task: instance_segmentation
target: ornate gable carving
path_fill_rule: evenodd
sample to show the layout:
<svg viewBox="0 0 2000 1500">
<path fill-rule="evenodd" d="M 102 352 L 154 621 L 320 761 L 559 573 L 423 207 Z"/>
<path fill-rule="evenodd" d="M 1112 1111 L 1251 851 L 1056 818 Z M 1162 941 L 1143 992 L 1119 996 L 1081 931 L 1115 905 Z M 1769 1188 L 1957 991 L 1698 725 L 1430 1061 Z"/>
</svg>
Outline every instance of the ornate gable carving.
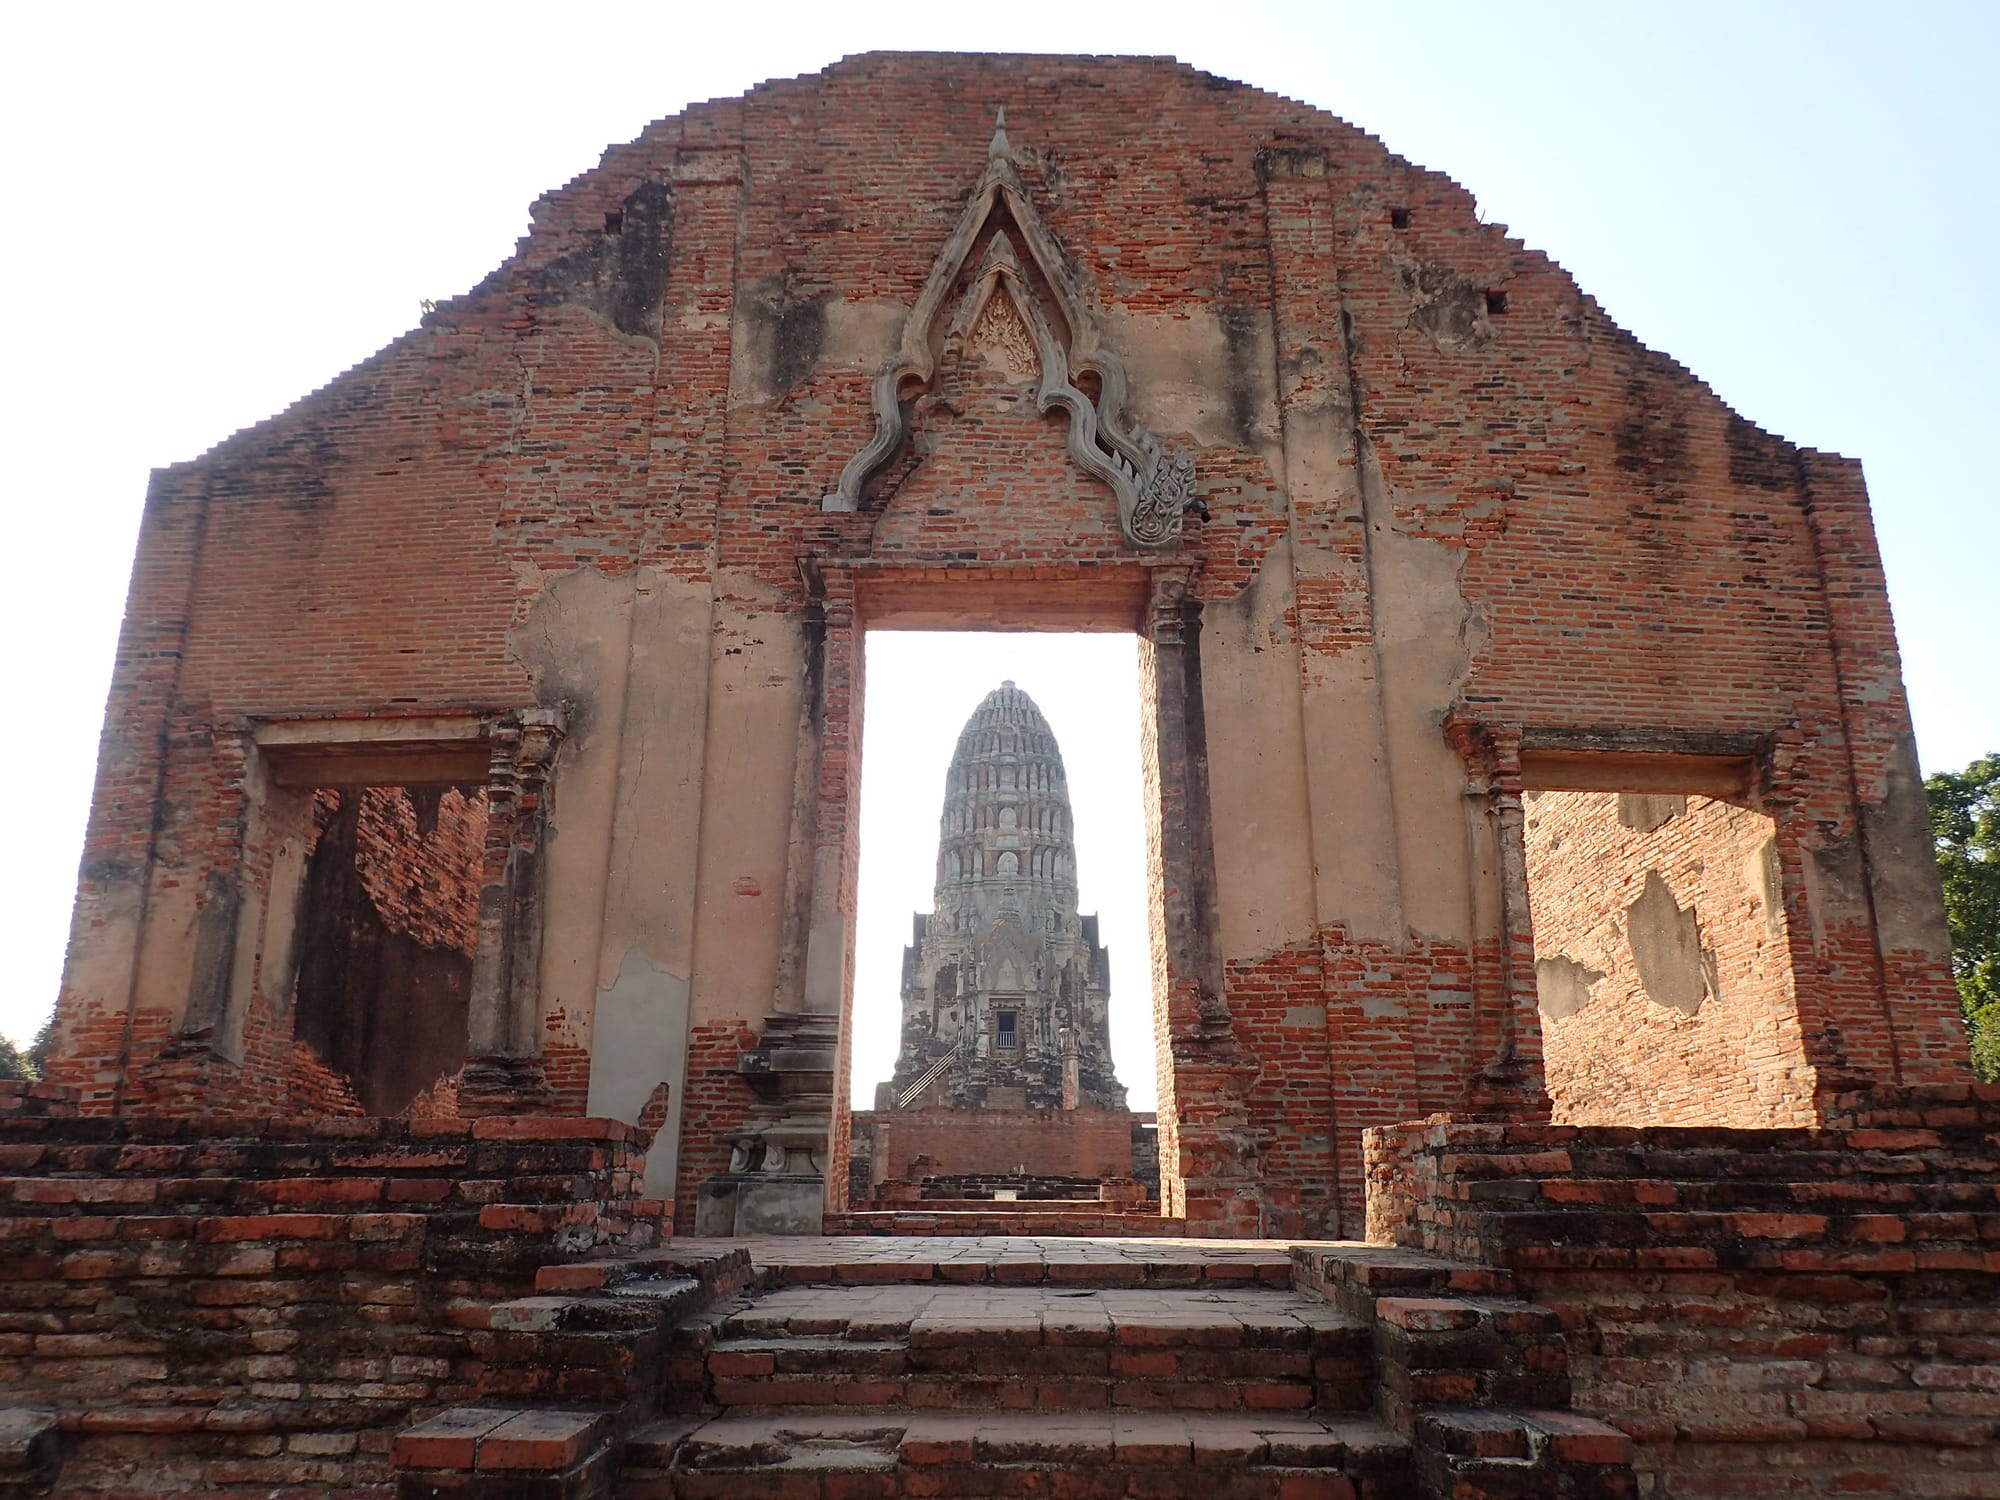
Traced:
<svg viewBox="0 0 2000 1500">
<path fill-rule="evenodd" d="M 1156 547 L 1177 542 L 1194 492 L 1192 462 L 1168 452 L 1154 434 L 1126 423 L 1122 412 L 1128 384 L 1121 360 L 1100 341 L 1095 320 L 1058 247 L 1033 205 L 1007 142 L 1002 110 L 980 181 L 936 260 L 903 329 L 897 353 L 880 369 L 871 386 L 877 429 L 843 467 L 837 488 L 821 502 L 826 511 L 858 511 L 865 485 L 909 437 L 907 402 L 934 382 L 943 335 L 957 331 L 1013 375 L 1035 379 L 1038 411 L 1061 405 L 1067 414 L 1067 448 L 1076 463 L 1113 490 L 1125 539 L 1137 546 Z M 990 222 L 1001 216 L 1010 219 L 1054 303 L 1063 329 L 1053 325 L 1007 232 L 985 233 Z M 948 327 L 941 326 L 954 289 L 983 237 L 987 247 Z M 1079 376 L 1093 377 L 1095 398 L 1075 383 Z"/>
</svg>

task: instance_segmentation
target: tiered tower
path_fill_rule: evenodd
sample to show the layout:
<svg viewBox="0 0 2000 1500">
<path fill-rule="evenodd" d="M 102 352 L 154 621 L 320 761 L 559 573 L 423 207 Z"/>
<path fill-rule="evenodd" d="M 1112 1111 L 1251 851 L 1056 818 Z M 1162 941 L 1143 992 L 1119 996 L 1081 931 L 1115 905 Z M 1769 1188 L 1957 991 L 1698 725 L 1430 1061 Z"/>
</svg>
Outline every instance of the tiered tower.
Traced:
<svg viewBox="0 0 2000 1500">
<path fill-rule="evenodd" d="M 1114 1074 L 1108 1035 L 1109 970 L 1095 915 L 1079 915 L 1072 813 L 1061 751 L 1046 719 L 1031 697 L 1008 680 L 984 698 L 962 730 L 946 779 L 933 910 L 916 916 L 903 967 L 901 1048 L 886 1104 L 926 1104 L 968 1108 L 1126 1108 L 1126 1092 Z"/>
</svg>

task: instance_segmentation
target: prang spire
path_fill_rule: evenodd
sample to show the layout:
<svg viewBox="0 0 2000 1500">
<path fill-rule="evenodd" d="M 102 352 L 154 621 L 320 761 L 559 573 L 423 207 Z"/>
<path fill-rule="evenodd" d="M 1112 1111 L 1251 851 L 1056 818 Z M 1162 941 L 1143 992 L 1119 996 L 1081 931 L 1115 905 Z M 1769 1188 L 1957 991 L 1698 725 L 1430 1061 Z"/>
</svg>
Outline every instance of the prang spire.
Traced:
<svg viewBox="0 0 2000 1500">
<path fill-rule="evenodd" d="M 913 944 L 904 952 L 902 1043 L 890 1092 L 893 1098 L 968 1108 L 1125 1108 L 1125 1091 L 1112 1068 L 1108 1023 L 1109 966 L 1094 916 L 1079 914 L 1076 849 L 1067 775 L 1055 734 L 1034 700 L 1010 680 L 987 694 L 965 723 L 946 773 L 932 912 L 914 917 Z"/>
</svg>

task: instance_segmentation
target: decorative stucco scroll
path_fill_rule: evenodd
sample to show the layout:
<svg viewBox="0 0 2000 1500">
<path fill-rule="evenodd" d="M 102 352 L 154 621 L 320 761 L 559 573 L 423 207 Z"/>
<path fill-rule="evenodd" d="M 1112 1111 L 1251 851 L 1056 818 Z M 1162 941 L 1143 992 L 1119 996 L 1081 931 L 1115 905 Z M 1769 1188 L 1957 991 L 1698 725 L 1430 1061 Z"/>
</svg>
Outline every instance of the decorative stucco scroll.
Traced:
<svg viewBox="0 0 2000 1500">
<path fill-rule="evenodd" d="M 1195 504 L 1193 464 L 1165 449 L 1155 435 L 1124 420 L 1127 377 L 1117 354 L 1102 345 L 1095 321 L 1055 239 L 1033 206 L 1007 140 L 1003 110 L 990 146 L 987 166 L 929 274 L 903 329 L 898 349 L 872 381 L 875 433 L 844 465 L 836 490 L 822 501 L 824 511 L 858 511 L 866 482 L 892 457 L 908 435 L 906 396 L 932 382 L 937 371 L 939 319 L 989 221 L 1003 204 L 1051 294 L 1068 332 L 1066 341 L 1051 324 L 1008 235 L 994 233 L 962 300 L 953 330 L 975 331 L 994 296 L 1004 297 L 1032 341 L 1039 369 L 1035 403 L 1042 413 L 1059 404 L 1068 415 L 1067 447 L 1075 462 L 1113 490 L 1125 538 L 1137 546 L 1158 547 L 1178 540 L 1185 511 Z M 1096 378 L 1095 400 L 1074 383 L 1084 373 Z"/>
</svg>

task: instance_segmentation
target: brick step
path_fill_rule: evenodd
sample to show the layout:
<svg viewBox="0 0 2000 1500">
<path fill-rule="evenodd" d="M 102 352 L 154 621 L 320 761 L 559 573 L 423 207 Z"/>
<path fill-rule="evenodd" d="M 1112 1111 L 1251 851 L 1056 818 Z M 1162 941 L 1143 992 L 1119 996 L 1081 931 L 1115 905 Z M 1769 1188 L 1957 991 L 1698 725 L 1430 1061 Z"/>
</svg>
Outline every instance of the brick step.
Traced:
<svg viewBox="0 0 2000 1500">
<path fill-rule="evenodd" d="M 1880 1180 L 1880 1165 L 1901 1156 L 1907 1164 L 1906 1176 L 1921 1178 L 1927 1155 L 1949 1149 L 1939 1133 L 1926 1131 L 1856 1131 L 1843 1136 L 1827 1132 L 1693 1130 L 1686 1127 L 1663 1127 L 1658 1132 L 1632 1131 L 1634 1135 L 1654 1135 L 1653 1141 L 1629 1146 L 1603 1144 L 1600 1140 L 1536 1149 L 1532 1142 L 1509 1140 L 1508 1149 L 1453 1158 L 1452 1176 L 1460 1185 L 1500 1181 L 1661 1181 L 1679 1183 L 1795 1183 Z"/>
<path fill-rule="evenodd" d="M 664 1325 L 703 1303 L 707 1297 L 701 1281 L 691 1277 L 666 1277 L 624 1282 L 593 1295 L 539 1294 L 489 1304 L 483 1323 L 490 1331 L 514 1334 L 615 1332 Z M 488 1353 L 489 1364 L 496 1354 Z"/>
<path fill-rule="evenodd" d="M 1163 1411 L 1282 1410 L 1365 1411 L 1371 1405 L 1367 1389 L 1346 1364 L 1287 1352 L 1207 1351 L 1180 1357 L 1160 1350 L 1049 1354 L 1042 1370 L 991 1368 L 1022 1361 L 965 1361 L 968 1369 L 927 1371 L 903 1368 L 902 1350 L 892 1345 L 843 1351 L 837 1360 L 821 1360 L 822 1351 L 789 1343 L 732 1351 L 710 1362 L 709 1400 L 725 1409 L 830 1406 L 904 1409 L 1093 1410 Z M 1322 1384 L 1314 1380 L 1318 1371 L 1334 1370 Z"/>
<path fill-rule="evenodd" d="M 1419 1250 L 1355 1244 L 1304 1244 L 1292 1246 L 1289 1252 L 1295 1284 L 1333 1298 L 1344 1288 L 1371 1302 L 1377 1296 L 1412 1294 L 1510 1296 L 1516 1291 L 1513 1277 L 1502 1268 L 1471 1263 Z"/>
<path fill-rule="evenodd" d="M 69 1174 L 0 1176 L 0 1203 L 16 1213 L 102 1212 L 213 1215 L 240 1213 L 398 1211 L 463 1213 L 484 1228 L 542 1230 L 557 1228 L 593 1204 L 579 1202 L 580 1187 L 576 1178 L 522 1179 L 504 1182 L 455 1179 L 440 1171 L 428 1176 L 364 1173 L 265 1177 L 210 1175 L 184 1177 Z M 663 1201 L 630 1199 L 621 1201 L 644 1205 L 636 1211 L 658 1216 L 666 1211 Z"/>
<path fill-rule="evenodd" d="M 918 1414 L 787 1411 L 665 1421 L 640 1429 L 628 1440 L 613 1493 L 617 1500 L 826 1500 L 945 1495 L 1061 1495 L 1077 1500 L 1193 1495 L 1219 1500 L 1408 1500 L 1411 1457 L 1407 1441 L 1373 1419 L 1244 1414 L 936 1412 Z"/>
<path fill-rule="evenodd" d="M 1768 1210 L 1784 1211 L 1808 1204 L 1833 1212 L 1866 1212 L 1880 1207 L 1934 1209 L 1942 1205 L 1977 1202 L 2000 1173 L 2000 1167 L 1983 1178 L 1961 1176 L 1951 1181 L 1908 1180 L 1889 1173 L 1850 1173 L 1832 1176 L 1735 1176 L 1724 1179 L 1678 1179 L 1674 1177 L 1562 1175 L 1483 1180 L 1465 1193 L 1466 1200 L 1487 1211 L 1626 1208 L 1649 1212 L 1682 1210 L 1732 1212 Z"/>
<path fill-rule="evenodd" d="M 1311 1297 L 1273 1288 L 790 1287 L 706 1315 L 677 1331 L 675 1374 L 701 1380 L 707 1403 L 720 1406 L 994 1407 L 1002 1409 L 1365 1410 L 1372 1359 L 1368 1324 Z"/>
<path fill-rule="evenodd" d="M 708 1250 L 684 1248 L 685 1242 L 675 1241 L 666 1246 L 637 1254 L 547 1265 L 538 1270 L 534 1284 L 536 1293 L 580 1292 L 630 1289 L 634 1284 L 657 1280 L 691 1279 L 723 1295 L 737 1291 L 752 1278 L 750 1254 L 740 1246 Z"/>
<path fill-rule="evenodd" d="M 663 1251 L 613 1259 L 543 1267 L 537 1285 L 581 1285 L 576 1291 L 542 1292 L 490 1304 L 481 1311 L 470 1345 L 481 1364 L 480 1389 L 483 1396 L 513 1400 L 538 1399 L 653 1410 L 662 1377 L 681 1373 L 661 1363 L 670 1330 L 696 1310 L 742 1290 L 754 1278 L 746 1255 L 739 1249 L 720 1256 L 686 1255 Z"/>
<path fill-rule="evenodd" d="M 0 1115 L 34 1118 L 72 1118 L 77 1115 L 80 1096 L 79 1091 L 69 1087 L 23 1080 L 0 1080 Z"/>
<path fill-rule="evenodd" d="M 1163 1218 L 1159 1211 L 1141 1202 L 1130 1204 L 1088 1192 L 1069 1198 L 911 1198 L 884 1200 L 877 1198 L 852 1206 L 847 1214 L 1020 1214 L 1031 1217 L 1037 1214 L 1117 1214 L 1123 1218 Z"/>
<path fill-rule="evenodd" d="M 1018 1237 L 802 1238 L 759 1242 L 751 1253 L 759 1276 L 772 1286 L 905 1284 L 1097 1287 L 1291 1286 L 1294 1266 L 1289 1247 L 1278 1243 L 1119 1237 L 1091 1238 L 1050 1234 Z M 667 1248 L 683 1254 L 735 1246 L 734 1241 L 675 1238 Z"/>
<path fill-rule="evenodd" d="M 450 1409 L 397 1435 L 389 1455 L 396 1474 L 398 1500 L 607 1500 L 618 1457 L 611 1414 L 599 1410 L 465 1406 Z"/>
<path fill-rule="evenodd" d="M 1543 1500 L 1556 1495 L 1568 1500 L 1635 1500 L 1639 1484 L 1630 1466 L 1634 1443 L 1625 1433 L 1601 1421 L 1564 1410 L 1489 1408 L 1439 1409 L 1424 1413 L 1416 1422 L 1416 1469 L 1424 1494 L 1477 1496 L 1481 1500 Z"/>
</svg>

